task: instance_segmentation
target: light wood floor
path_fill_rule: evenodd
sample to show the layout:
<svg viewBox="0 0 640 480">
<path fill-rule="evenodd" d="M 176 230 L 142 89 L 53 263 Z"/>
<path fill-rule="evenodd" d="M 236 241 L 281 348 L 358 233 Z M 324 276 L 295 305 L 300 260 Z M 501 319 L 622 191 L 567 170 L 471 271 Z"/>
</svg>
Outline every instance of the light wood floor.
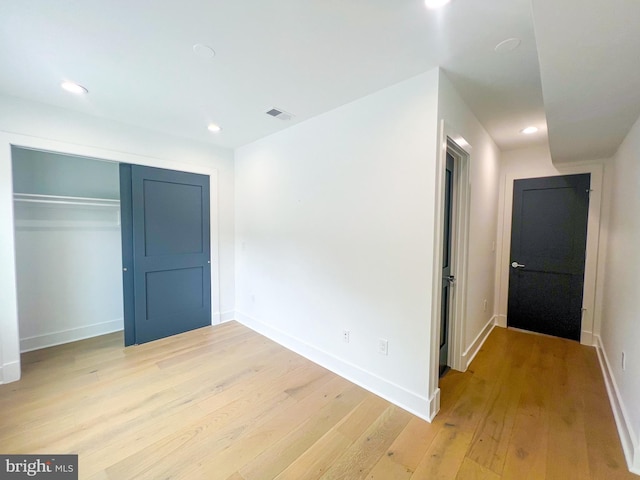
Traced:
<svg viewBox="0 0 640 480">
<path fill-rule="evenodd" d="M 134 347 L 122 348 L 122 335 L 114 334 L 23 355 L 23 380 L 0 387 L 0 453 L 78 453 L 81 479 L 191 479 L 269 480 L 274 479 L 560 479 L 639 479 L 627 471 L 594 350 L 568 341 L 496 328 L 466 373 L 450 372 L 442 379 L 442 410 L 431 425 L 239 325 L 233 322 Z"/>
</svg>

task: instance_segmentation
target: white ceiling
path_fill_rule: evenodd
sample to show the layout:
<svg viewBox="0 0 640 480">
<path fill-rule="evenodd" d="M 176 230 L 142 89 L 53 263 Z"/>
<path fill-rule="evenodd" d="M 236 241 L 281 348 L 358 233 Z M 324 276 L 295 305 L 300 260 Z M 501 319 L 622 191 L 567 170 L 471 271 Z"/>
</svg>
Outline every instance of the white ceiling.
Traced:
<svg viewBox="0 0 640 480">
<path fill-rule="evenodd" d="M 554 161 L 569 161 L 611 157 L 640 114 L 640 0 L 533 0 L 534 15 L 543 85 L 544 102 L 549 130 L 549 142 Z"/>
<path fill-rule="evenodd" d="M 581 151 L 577 146 L 567 146 L 563 134 L 574 140 L 573 131 L 566 126 L 574 114 L 589 110 L 583 102 L 596 101 L 600 80 L 594 79 L 586 99 L 575 91 L 572 78 L 610 58 L 602 48 L 585 51 L 583 43 L 613 2 L 620 10 L 617 15 L 625 27 L 622 38 L 606 26 L 599 29 L 595 43 L 611 40 L 636 53 L 628 62 L 637 74 L 637 45 L 638 34 L 630 30 L 637 24 L 639 2 L 632 0 L 599 1 L 535 0 L 536 36 L 530 0 L 455 0 L 440 11 L 427 10 L 421 0 L 113 0 L 1 0 L 0 5 L 0 92 L 230 148 L 242 145 L 440 65 L 502 150 L 546 141 L 545 98 L 551 133 L 551 145 L 566 157 Z M 619 141 L 640 113 L 640 102 L 623 101 L 621 117 L 604 137 Z M 90 94 L 79 98 L 59 89 L 62 80 L 72 80 L 88 87 Z M 495 45 L 511 36 L 521 39 L 521 47 L 507 54 L 494 53 Z M 265 112 L 275 106 L 296 115 L 293 120 L 286 122 L 266 116 Z M 192 52 L 195 43 L 210 45 L 216 52 L 214 59 L 203 59 Z M 564 23 L 574 7 L 597 13 L 580 15 L 577 22 Z M 609 152 L 597 135 L 589 135 L 590 149 Z M 541 132 L 531 136 L 519 135 L 519 129 L 531 124 L 541 127 Z M 583 62 L 555 65 L 559 61 L 574 58 L 576 52 L 585 54 Z M 209 121 L 222 125 L 223 131 L 215 135 L 205 129 Z M 543 75 L 541 83 L 538 53 Z"/>
</svg>

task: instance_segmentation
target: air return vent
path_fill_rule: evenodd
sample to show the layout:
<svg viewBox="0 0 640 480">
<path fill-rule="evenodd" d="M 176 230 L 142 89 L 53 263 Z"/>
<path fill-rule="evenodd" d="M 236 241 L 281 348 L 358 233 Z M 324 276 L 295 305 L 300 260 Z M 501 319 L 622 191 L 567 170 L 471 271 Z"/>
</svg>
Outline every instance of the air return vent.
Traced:
<svg viewBox="0 0 640 480">
<path fill-rule="evenodd" d="M 293 116 L 293 115 L 280 109 L 274 108 L 273 108 L 265 113 L 275 118 L 277 118 L 284 121 L 290 120 Z"/>
</svg>

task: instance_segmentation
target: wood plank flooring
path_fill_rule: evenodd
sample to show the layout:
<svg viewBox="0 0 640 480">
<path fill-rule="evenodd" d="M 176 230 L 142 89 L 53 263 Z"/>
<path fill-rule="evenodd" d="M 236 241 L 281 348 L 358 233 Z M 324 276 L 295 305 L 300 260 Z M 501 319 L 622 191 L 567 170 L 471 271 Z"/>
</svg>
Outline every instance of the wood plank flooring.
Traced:
<svg viewBox="0 0 640 480">
<path fill-rule="evenodd" d="M 496 328 L 466 373 L 451 371 L 441 380 L 442 409 L 431 425 L 236 323 L 232 322 L 125 349 L 120 333 L 23 354 L 23 380 L 0 387 L 0 453 L 78 453 L 80 478 L 89 480 L 164 479 L 248 480 L 355 479 L 411 480 L 426 479 L 639 479 L 628 473 L 594 350 L 569 341 Z"/>
</svg>

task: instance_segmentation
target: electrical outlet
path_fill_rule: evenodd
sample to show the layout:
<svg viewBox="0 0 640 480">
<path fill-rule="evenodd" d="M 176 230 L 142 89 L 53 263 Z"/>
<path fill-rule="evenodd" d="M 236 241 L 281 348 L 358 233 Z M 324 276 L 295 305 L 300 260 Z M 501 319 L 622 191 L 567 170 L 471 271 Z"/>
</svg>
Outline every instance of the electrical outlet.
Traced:
<svg viewBox="0 0 640 480">
<path fill-rule="evenodd" d="M 345 343 L 349 343 L 350 339 L 350 331 L 348 330 L 344 330 L 343 333 L 343 339 Z"/>
<path fill-rule="evenodd" d="M 621 361 L 621 366 L 623 371 L 627 370 L 626 369 L 626 356 L 624 351 L 622 352 Z"/>
<path fill-rule="evenodd" d="M 384 355 L 388 355 L 388 340 L 384 339 L 379 339 L 378 350 L 380 354 Z"/>
<path fill-rule="evenodd" d="M 487 306 L 488 304 L 487 299 L 484 299 L 483 302 L 483 311 L 487 312 Z"/>
</svg>

